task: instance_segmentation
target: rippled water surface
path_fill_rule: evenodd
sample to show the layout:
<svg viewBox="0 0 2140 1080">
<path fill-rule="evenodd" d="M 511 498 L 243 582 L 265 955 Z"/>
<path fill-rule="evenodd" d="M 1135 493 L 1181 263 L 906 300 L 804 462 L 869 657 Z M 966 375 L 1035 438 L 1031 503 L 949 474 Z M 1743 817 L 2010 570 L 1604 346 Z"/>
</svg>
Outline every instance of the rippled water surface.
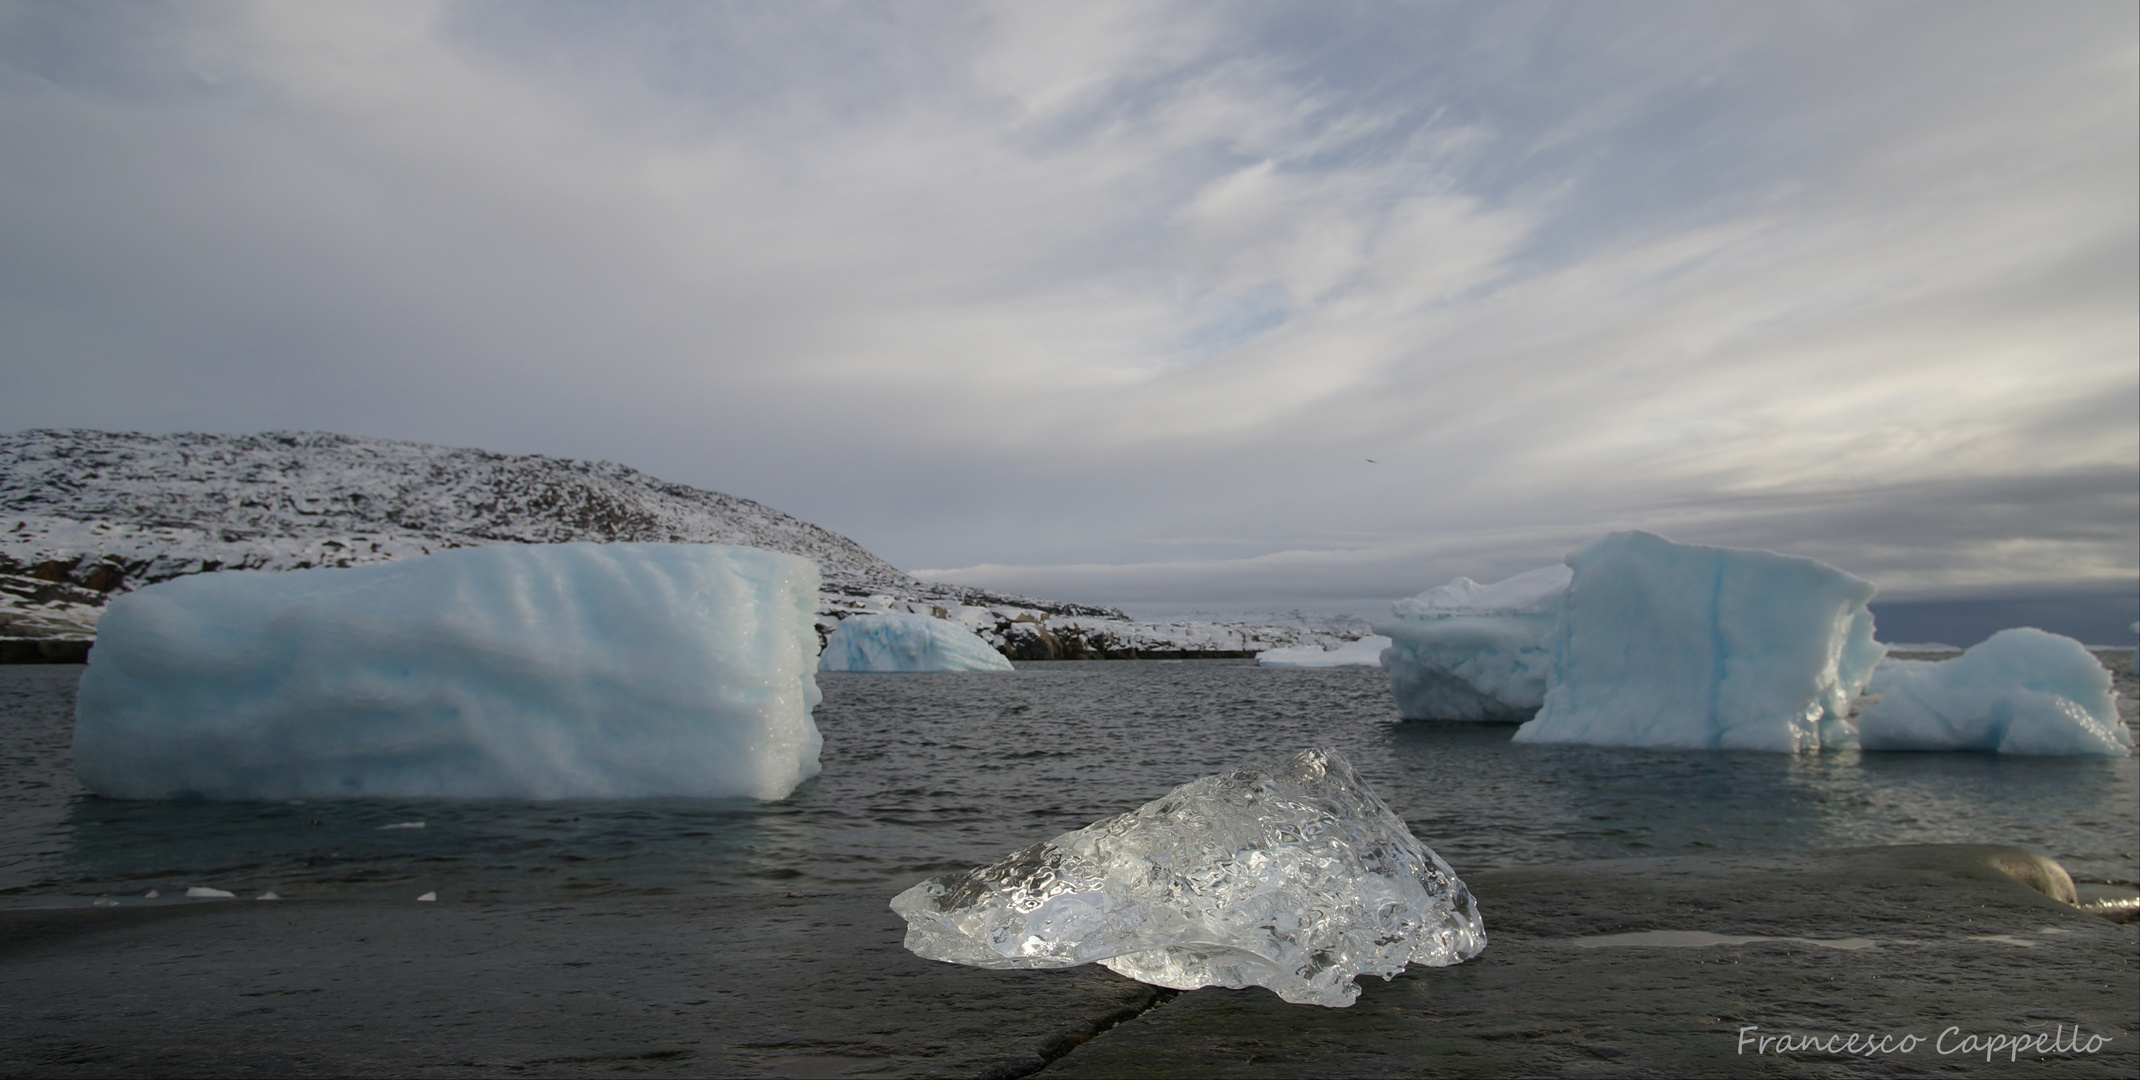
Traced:
<svg viewBox="0 0 2140 1080">
<path fill-rule="evenodd" d="M 74 686 L 80 666 L 0 666 L 0 903 L 35 904 L 71 897 L 181 892 L 191 885 L 294 896 L 439 894 L 441 899 L 533 899 L 596 895 L 900 889 L 927 874 L 974 865 L 1152 799 L 1181 783 L 1255 757 L 1324 744 L 1344 752 L 1399 814 L 1459 871 L 1567 860 L 1692 852 L 1928 842 L 2007 842 L 2054 854 L 2080 879 L 2129 882 L 2140 876 L 2140 759 L 2018 758 L 1979 754 L 1765 754 L 1511 745 L 1513 726 L 1399 723 L 1379 670 L 1269 669 L 1241 662 L 1094 662 L 1022 665 L 1014 674 L 903 675 L 821 674 L 824 773 L 778 804 L 747 801 L 128 803 L 88 796 L 74 780 L 68 755 Z"/>
</svg>

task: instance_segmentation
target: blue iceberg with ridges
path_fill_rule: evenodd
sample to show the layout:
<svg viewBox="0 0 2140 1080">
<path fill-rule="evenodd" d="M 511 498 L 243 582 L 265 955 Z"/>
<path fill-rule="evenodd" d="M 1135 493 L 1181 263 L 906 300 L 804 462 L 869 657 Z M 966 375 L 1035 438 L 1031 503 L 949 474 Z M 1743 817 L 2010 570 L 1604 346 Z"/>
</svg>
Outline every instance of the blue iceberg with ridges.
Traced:
<svg viewBox="0 0 2140 1080">
<path fill-rule="evenodd" d="M 948 621 L 923 615 L 889 613 L 848 616 L 828 637 L 819 665 L 819 670 L 843 672 L 962 672 L 1014 670 L 1010 661 L 977 635 Z"/>
</svg>

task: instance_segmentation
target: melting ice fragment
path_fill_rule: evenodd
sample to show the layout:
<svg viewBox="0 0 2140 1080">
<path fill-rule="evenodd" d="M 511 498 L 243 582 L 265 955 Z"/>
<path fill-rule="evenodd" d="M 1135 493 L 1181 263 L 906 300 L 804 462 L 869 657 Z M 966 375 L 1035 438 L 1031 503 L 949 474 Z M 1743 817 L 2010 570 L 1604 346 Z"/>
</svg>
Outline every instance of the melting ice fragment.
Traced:
<svg viewBox="0 0 2140 1080">
<path fill-rule="evenodd" d="M 1095 961 L 1130 978 L 1172 988 L 1265 986 L 1289 1002 L 1344 1007 L 1357 999 L 1357 975 L 1395 976 L 1412 963 L 1444 967 L 1478 955 L 1487 942 L 1475 901 L 1455 873 L 1370 791 L 1342 756 L 1330 750 L 1309 750 L 1191 782 L 1144 806 L 1027 848 L 985 868 L 931 879 L 900 894 L 891 905 L 909 924 L 905 947 L 926 958 L 992 969 L 1063 968 Z"/>
</svg>

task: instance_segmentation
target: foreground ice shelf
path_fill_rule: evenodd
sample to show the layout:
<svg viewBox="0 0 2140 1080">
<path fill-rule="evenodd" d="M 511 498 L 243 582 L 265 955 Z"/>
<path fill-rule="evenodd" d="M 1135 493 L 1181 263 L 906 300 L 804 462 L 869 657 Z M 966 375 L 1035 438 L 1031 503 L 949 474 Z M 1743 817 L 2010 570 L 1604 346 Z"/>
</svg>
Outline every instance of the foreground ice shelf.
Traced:
<svg viewBox="0 0 2140 1080">
<path fill-rule="evenodd" d="M 1522 720 L 1532 717 L 1544 700 L 1562 599 L 1574 571 L 1564 565 L 1535 569 L 1487 586 L 1463 577 L 1394 604 L 1390 618 L 1373 623 L 1375 631 L 1393 642 L 1382 657 L 1401 718 L 1431 720 Z"/>
<path fill-rule="evenodd" d="M 1144 806 L 1025 849 L 985 868 L 931 879 L 900 894 L 891 905 L 909 924 L 905 947 L 925 958 L 996 969 L 1061 968 L 1096 962 L 1129 977 L 1168 988 L 1265 986 L 1290 1002 L 1342 1007 L 1357 999 L 1359 974 L 1393 977 L 1412 963 L 1444 967 L 1477 955 L 1487 942 L 1474 899 L 1444 861 L 1416 839 L 1335 751 L 1311 750 L 1193 781 Z"/>
<path fill-rule="evenodd" d="M 2128 756 L 2133 751 L 2130 733 L 2118 716 L 2110 673 L 2079 641 L 2031 628 L 2003 630 L 1951 660 L 1937 661 L 1886 660 L 1877 668 L 1867 689 L 1880 699 L 1857 716 L 1860 745 L 1864 750 L 1981 750 L 2007 754 Z"/>
<path fill-rule="evenodd" d="M 1014 670 L 1011 662 L 976 634 L 947 620 L 924 615 L 887 613 L 848 615 L 828 637 L 819 665 L 820 670 L 848 672 L 961 672 Z"/>
<path fill-rule="evenodd" d="M 780 798 L 818 771 L 821 740 L 814 724 L 818 571 L 809 559 L 723 544 L 571 544 L 470 547 L 409 560 L 349 568 L 200 574 L 146 587 L 111 602 L 79 691 L 74 749 L 77 772 L 90 791 L 117 798 L 281 799 L 310 797 L 603 798 L 662 795 Z"/>
<path fill-rule="evenodd" d="M 1679 544 L 1642 531 L 1609 534 L 1567 556 L 1573 574 L 1562 602 L 1551 669 L 1541 710 L 1514 735 L 1515 742 L 1800 751 L 1851 742 L 1850 707 L 1886 651 L 1873 638 L 1872 584 L 1812 559 L 1760 551 Z"/>
</svg>

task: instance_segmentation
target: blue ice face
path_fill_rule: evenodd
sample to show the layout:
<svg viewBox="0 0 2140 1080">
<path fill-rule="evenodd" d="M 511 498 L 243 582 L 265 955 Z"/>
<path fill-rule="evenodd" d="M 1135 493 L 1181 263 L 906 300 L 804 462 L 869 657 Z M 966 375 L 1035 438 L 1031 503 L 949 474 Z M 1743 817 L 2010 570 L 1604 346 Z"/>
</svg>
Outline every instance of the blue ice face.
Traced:
<svg viewBox="0 0 2140 1080">
<path fill-rule="evenodd" d="M 1664 747 L 1801 751 L 1850 742 L 1849 708 L 1883 654 L 1866 607 L 1873 585 L 1815 560 L 1760 551 L 1677 544 L 1652 534 L 1625 531 L 1601 538 L 1568 556 L 1574 573 L 1562 604 L 1543 707 L 1515 736 L 1516 741 Z"/>
<path fill-rule="evenodd" d="M 500 544 L 378 565 L 297 571 L 205 573 L 143 588 L 110 604 L 78 696 L 75 752 L 77 773 L 98 794 L 120 798 L 278 799 L 311 797 L 606 798 L 668 795 L 778 799 L 817 771 L 821 740 L 814 724 L 817 569 L 806 559 L 751 548 L 694 544 Z"/>
<path fill-rule="evenodd" d="M 819 670 L 853 672 L 958 672 L 1014 670 L 1009 660 L 976 635 L 948 621 L 922 615 L 890 613 L 849 616 L 829 637 L 819 664 Z"/>
</svg>

